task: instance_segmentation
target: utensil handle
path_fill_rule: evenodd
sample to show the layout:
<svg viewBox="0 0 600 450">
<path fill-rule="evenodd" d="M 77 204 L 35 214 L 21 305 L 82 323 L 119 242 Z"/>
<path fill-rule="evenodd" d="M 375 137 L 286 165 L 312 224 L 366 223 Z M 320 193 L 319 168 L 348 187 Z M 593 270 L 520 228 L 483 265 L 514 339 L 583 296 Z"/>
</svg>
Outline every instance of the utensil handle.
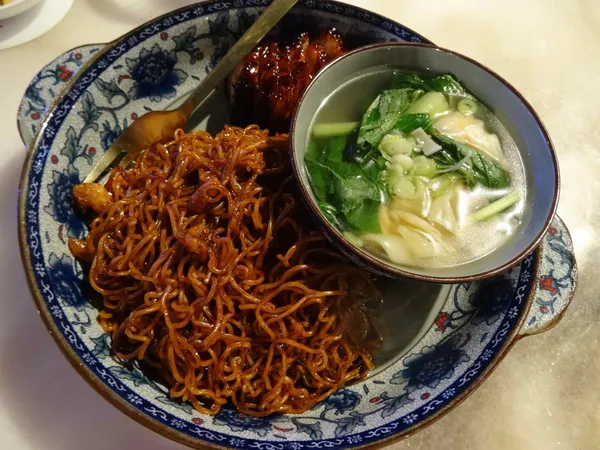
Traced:
<svg viewBox="0 0 600 450">
<path fill-rule="evenodd" d="M 540 260 L 537 272 L 531 275 L 534 276 L 533 300 L 524 322 L 519 332 L 520 336 L 534 335 L 548 330 L 558 323 L 563 316 L 573 297 L 577 283 L 577 268 L 572 241 L 567 228 L 562 220 L 557 216 L 554 220 L 540 247 Z"/>
<path fill-rule="evenodd" d="M 189 117 L 189 116 L 208 96 L 233 70 L 254 48 L 258 43 L 280 20 L 294 5 L 299 0 L 274 0 L 235 44 L 231 48 L 216 66 L 190 95 L 183 105 L 179 109 Z"/>
</svg>

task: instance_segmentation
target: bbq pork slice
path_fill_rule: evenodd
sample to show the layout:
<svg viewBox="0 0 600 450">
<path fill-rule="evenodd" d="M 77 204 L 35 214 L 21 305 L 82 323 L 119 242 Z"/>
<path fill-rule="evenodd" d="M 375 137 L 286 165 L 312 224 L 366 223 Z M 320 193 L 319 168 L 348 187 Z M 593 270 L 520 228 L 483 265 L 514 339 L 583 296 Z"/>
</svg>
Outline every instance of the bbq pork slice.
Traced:
<svg viewBox="0 0 600 450">
<path fill-rule="evenodd" d="M 308 33 L 303 33 L 287 43 L 272 41 L 259 44 L 234 71 L 229 81 L 229 98 L 231 106 L 232 121 L 235 125 L 244 126 L 256 124 L 273 132 L 288 132 L 291 117 L 305 89 L 316 74 L 328 63 L 344 53 L 343 42 L 335 30 L 331 29 L 312 39 Z"/>
</svg>

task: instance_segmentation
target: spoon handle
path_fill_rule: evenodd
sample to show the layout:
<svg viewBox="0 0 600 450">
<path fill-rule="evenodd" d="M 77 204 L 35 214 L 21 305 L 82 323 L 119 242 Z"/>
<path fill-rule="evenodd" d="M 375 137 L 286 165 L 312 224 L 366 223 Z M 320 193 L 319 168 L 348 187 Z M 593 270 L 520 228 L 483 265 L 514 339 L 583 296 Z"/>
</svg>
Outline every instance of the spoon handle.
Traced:
<svg viewBox="0 0 600 450">
<path fill-rule="evenodd" d="M 264 11 L 253 24 L 231 48 L 210 73 L 206 77 L 194 91 L 192 91 L 188 98 L 179 109 L 182 112 L 188 117 L 207 97 L 233 70 L 251 51 L 258 43 L 280 20 L 294 5 L 299 0 L 274 0 Z"/>
</svg>

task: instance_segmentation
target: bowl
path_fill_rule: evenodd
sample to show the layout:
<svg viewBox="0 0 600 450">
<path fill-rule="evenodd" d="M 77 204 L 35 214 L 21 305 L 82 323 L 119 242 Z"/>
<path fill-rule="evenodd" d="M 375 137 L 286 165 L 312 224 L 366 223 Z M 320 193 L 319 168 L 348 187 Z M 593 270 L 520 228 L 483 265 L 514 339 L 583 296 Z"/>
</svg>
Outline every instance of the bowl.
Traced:
<svg viewBox="0 0 600 450">
<path fill-rule="evenodd" d="M 357 49 L 344 55 L 331 63 L 317 75 L 306 90 L 292 119 L 291 136 L 292 164 L 305 202 L 317 224 L 324 230 L 331 242 L 356 262 L 372 272 L 386 276 L 401 277 L 436 283 L 468 282 L 489 277 L 504 271 L 523 260 L 539 244 L 553 217 L 558 203 L 559 179 L 557 160 L 549 137 L 540 119 L 522 95 L 504 79 L 476 61 L 452 51 L 424 44 L 398 43 L 380 43 Z M 468 263 L 440 268 L 424 268 L 395 264 L 379 258 L 350 242 L 325 216 L 319 207 L 310 183 L 304 159 L 307 149 L 311 123 L 324 101 L 339 87 L 351 82 L 352 97 L 348 109 L 365 110 L 378 93 L 390 85 L 392 69 L 405 69 L 434 74 L 451 73 L 465 84 L 467 88 L 491 110 L 504 126 L 517 146 L 524 165 L 527 190 L 521 222 L 506 243 L 484 256 Z"/>
<path fill-rule="evenodd" d="M 3 6 L 0 6 L 0 20 L 7 19 L 18 15 L 28 10 L 37 4 L 41 0 L 14 0 L 14 1 Z"/>
<path fill-rule="evenodd" d="M 511 270 L 483 282 L 443 285 L 382 279 L 387 308 L 383 317 L 386 338 L 384 351 L 377 355 L 377 368 L 366 381 L 342 389 L 304 414 L 258 418 L 241 415 L 226 407 L 216 416 L 201 415 L 188 404 L 172 400 L 166 389 L 137 368 L 123 366 L 110 354 L 111 337 L 96 323 L 97 311 L 90 297 L 84 269 L 68 250 L 68 236 L 86 236 L 85 223 L 72 211 L 71 186 L 82 181 L 123 128 L 149 109 L 166 109 L 185 96 L 270 1 L 264 0 L 237 0 L 233 2 L 207 1 L 179 9 L 149 22 L 110 43 L 73 48 L 46 66 L 64 68 L 54 77 L 47 78 L 47 69 L 35 76 L 27 88 L 19 114 L 23 135 L 30 149 L 23 167 L 19 196 L 19 239 L 23 264 L 36 307 L 51 336 L 80 376 L 113 406 L 143 426 L 193 448 L 248 448 L 265 449 L 366 448 L 385 445 L 421 430 L 455 407 L 489 375 L 519 337 L 543 331 L 556 323 L 568 305 L 575 288 L 577 273 L 568 231 L 560 220 L 555 220 L 541 247 Z M 305 0 L 290 12 L 283 26 L 299 28 L 336 26 L 343 36 L 355 39 L 356 45 L 395 40 L 426 42 L 424 38 L 399 24 L 359 8 L 337 2 Z M 192 123 L 191 127 L 220 127 L 227 121 L 225 97 L 216 94 L 207 101 L 209 117 Z M 160 82 L 146 83 L 146 75 L 160 67 L 165 70 Z M 58 414 L 70 405 L 67 399 L 53 406 Z M 73 429 L 73 440 L 82 435 L 81 430 Z M 28 388 L 15 380 L 15 390 Z M 25 133 L 37 132 L 32 142 Z M 84 439 L 73 446 L 85 447 Z M 95 411 L 88 411 L 92 422 Z"/>
</svg>

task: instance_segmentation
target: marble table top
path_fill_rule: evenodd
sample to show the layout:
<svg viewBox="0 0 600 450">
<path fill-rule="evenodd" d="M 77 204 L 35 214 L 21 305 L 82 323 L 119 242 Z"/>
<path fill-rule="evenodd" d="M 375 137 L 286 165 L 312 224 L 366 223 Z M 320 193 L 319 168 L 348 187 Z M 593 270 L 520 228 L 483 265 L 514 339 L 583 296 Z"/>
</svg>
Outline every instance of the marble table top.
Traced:
<svg viewBox="0 0 600 450">
<path fill-rule="evenodd" d="M 600 278 L 591 271 L 600 261 L 597 231 L 593 224 L 600 218 L 600 150 L 600 90 L 597 82 L 600 72 L 600 1 L 590 0 L 352 0 L 354 4 L 388 16 L 423 34 L 437 44 L 469 55 L 501 74 L 526 96 L 543 120 L 555 144 L 561 171 L 561 198 L 558 212 L 572 233 L 579 269 L 579 289 L 563 320 L 551 331 L 519 341 L 489 379 L 466 401 L 429 428 L 388 448 L 415 449 L 513 450 L 596 449 L 600 447 L 600 414 L 596 411 L 600 398 L 599 303 Z M 21 265 L 17 240 L 16 193 L 25 152 L 14 122 L 18 103 L 29 80 L 41 66 L 69 48 L 82 44 L 107 42 L 151 18 L 191 2 L 183 0 L 76 0 L 67 17 L 47 34 L 27 44 L 0 52 L 0 104 L 3 110 L 0 125 L 0 228 L 3 234 L 0 244 L 0 449 L 90 450 L 131 448 L 164 450 L 184 448 L 142 427 L 113 408 L 87 385 L 63 358 L 34 310 Z"/>
</svg>

